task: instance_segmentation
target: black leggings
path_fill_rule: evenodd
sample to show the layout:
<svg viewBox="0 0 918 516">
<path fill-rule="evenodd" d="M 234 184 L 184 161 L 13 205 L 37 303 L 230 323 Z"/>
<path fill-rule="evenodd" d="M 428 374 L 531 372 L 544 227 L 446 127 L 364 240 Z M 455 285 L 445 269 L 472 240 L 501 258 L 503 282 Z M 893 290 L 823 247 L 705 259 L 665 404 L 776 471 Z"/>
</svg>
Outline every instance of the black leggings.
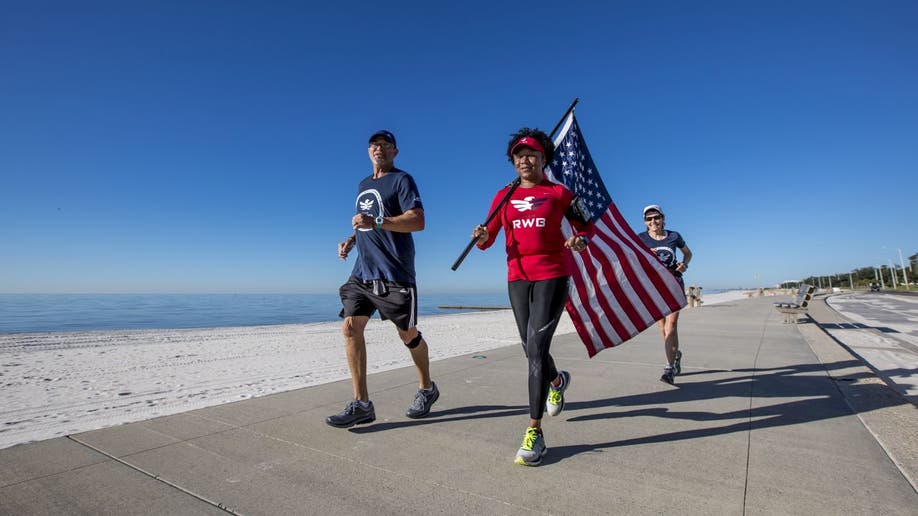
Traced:
<svg viewBox="0 0 918 516">
<path fill-rule="evenodd" d="M 531 419 L 541 419 L 544 411 L 549 385 L 559 374 L 549 353 L 551 341 L 568 297 L 568 276 L 532 282 L 523 280 L 509 282 L 508 289 L 511 304 L 529 366 L 529 375 L 528 379 L 530 415 Z"/>
</svg>

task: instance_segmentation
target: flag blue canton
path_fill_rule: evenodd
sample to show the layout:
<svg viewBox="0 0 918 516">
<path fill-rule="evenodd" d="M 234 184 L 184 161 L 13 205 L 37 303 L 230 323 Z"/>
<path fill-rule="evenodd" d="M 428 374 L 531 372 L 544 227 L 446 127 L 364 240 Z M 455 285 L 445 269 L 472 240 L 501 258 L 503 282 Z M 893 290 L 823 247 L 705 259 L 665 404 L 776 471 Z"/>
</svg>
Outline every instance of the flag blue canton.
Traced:
<svg viewBox="0 0 918 516">
<path fill-rule="evenodd" d="M 577 197 L 581 210 L 591 223 L 604 214 L 611 202 L 609 194 L 596 168 L 585 142 L 582 137 L 578 123 L 574 118 L 573 124 L 556 149 L 554 159 L 549 165 L 552 175 L 563 183 Z"/>
</svg>

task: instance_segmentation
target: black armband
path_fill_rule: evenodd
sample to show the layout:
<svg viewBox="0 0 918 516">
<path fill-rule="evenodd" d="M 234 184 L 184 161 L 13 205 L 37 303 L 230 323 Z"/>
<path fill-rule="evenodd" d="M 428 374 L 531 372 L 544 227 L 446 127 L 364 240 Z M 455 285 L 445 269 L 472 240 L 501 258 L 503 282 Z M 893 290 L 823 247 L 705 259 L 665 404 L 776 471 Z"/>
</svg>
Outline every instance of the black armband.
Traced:
<svg viewBox="0 0 918 516">
<path fill-rule="evenodd" d="M 584 206 L 583 203 L 579 197 L 575 197 L 572 201 L 568 209 L 565 213 L 565 217 L 569 220 L 583 224 L 588 224 L 591 218 L 589 209 Z"/>
</svg>

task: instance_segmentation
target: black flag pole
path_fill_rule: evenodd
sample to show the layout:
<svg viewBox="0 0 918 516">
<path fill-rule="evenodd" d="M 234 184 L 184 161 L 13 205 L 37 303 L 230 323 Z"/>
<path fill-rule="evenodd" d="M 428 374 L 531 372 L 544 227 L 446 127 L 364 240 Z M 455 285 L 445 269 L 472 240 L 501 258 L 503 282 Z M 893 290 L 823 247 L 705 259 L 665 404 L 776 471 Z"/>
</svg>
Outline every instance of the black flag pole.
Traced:
<svg viewBox="0 0 918 516">
<path fill-rule="evenodd" d="M 520 184 L 520 178 L 517 177 L 507 185 L 509 189 L 505 195 L 492 211 L 482 225 L 487 226 L 497 214 L 515 190 Z M 549 138 L 554 138 L 555 134 L 575 107 L 580 98 L 575 98 L 567 109 L 564 114 L 549 134 Z M 475 244 L 477 239 L 472 238 L 466 247 L 451 267 L 455 272 L 470 252 L 472 248 Z"/>
<path fill-rule="evenodd" d="M 579 101 L 579 98 L 575 98 L 567 109 L 564 114 L 552 130 L 548 137 L 554 138 L 555 134 L 564 122 L 567 117 L 572 112 Z"/>
<path fill-rule="evenodd" d="M 520 178 L 516 177 L 512 182 L 507 185 L 509 189 L 503 198 L 489 215 L 482 225 L 487 226 L 496 215 L 501 207 L 505 204 L 507 200 L 510 196 L 520 184 Z M 476 238 L 472 238 L 461 254 L 454 263 L 451 268 L 455 272 L 470 252 L 477 240 Z"/>
</svg>

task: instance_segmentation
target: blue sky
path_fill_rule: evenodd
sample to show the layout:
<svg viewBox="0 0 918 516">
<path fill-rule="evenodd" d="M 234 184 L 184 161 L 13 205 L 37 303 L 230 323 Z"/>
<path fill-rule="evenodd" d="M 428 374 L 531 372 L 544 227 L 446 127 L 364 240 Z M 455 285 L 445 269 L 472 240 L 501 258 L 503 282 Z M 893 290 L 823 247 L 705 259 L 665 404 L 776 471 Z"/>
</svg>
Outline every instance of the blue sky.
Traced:
<svg viewBox="0 0 918 516">
<path fill-rule="evenodd" d="M 0 34 L 0 292 L 335 292 L 354 264 L 336 259 L 336 244 L 349 233 L 357 184 L 370 170 L 365 141 L 374 130 L 387 127 L 398 135 L 398 166 L 414 174 L 426 206 L 427 229 L 416 235 L 420 291 L 504 290 L 506 270 L 502 248 L 473 252 L 457 272 L 449 270 L 476 224 L 483 220 L 494 192 L 515 176 L 503 155 L 508 135 L 523 125 L 550 130 L 576 96 L 579 123 L 613 199 L 635 228 L 642 228 L 641 207 L 661 203 L 671 228 L 681 232 L 696 256 L 686 280 L 709 289 L 756 286 L 879 263 L 918 251 L 915 180 L 918 156 L 918 2 L 488 2 L 432 3 L 180 2 L 89 2 L 4 3 Z"/>
</svg>

